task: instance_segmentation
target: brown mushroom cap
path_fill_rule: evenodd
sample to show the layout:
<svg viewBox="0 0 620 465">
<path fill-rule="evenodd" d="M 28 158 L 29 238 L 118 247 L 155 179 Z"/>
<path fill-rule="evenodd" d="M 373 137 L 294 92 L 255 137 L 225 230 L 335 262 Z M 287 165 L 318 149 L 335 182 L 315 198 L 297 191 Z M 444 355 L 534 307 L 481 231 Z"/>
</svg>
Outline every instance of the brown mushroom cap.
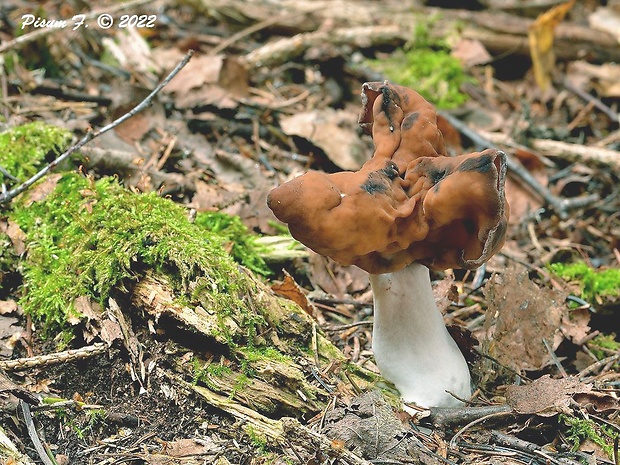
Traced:
<svg viewBox="0 0 620 465">
<path fill-rule="evenodd" d="M 490 258 L 503 244 L 508 215 L 504 191 L 506 160 L 503 152 L 491 150 L 453 157 L 446 156 L 443 138 L 436 125 L 436 113 L 432 106 L 418 94 L 410 89 L 385 82 L 363 84 L 360 124 L 365 131 L 372 133 L 375 149 L 373 157 L 357 172 L 326 173 L 311 171 L 279 186 L 270 192 L 267 201 L 277 218 L 286 223 L 295 238 L 320 254 L 330 257 L 343 265 L 356 265 L 372 274 L 396 271 L 415 261 L 420 262 L 433 269 L 458 268 L 476 268 Z"/>
</svg>

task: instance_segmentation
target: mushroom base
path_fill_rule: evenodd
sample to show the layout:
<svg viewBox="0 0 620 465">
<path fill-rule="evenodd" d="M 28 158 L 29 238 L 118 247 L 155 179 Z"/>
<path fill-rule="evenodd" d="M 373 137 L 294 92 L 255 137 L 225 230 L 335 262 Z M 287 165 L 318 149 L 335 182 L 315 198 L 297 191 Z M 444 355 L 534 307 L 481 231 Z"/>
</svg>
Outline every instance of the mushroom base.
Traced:
<svg viewBox="0 0 620 465">
<path fill-rule="evenodd" d="M 432 290 L 428 268 L 418 263 L 414 263 L 399 271 L 385 274 L 369 275 L 374 297 L 373 349 L 376 363 L 385 379 L 393 383 L 400 393 L 405 403 L 411 403 L 423 408 L 438 407 L 453 407 L 463 405 L 459 399 L 468 399 L 472 394 L 470 373 L 465 358 L 445 327 L 444 321 L 436 305 Z"/>
</svg>

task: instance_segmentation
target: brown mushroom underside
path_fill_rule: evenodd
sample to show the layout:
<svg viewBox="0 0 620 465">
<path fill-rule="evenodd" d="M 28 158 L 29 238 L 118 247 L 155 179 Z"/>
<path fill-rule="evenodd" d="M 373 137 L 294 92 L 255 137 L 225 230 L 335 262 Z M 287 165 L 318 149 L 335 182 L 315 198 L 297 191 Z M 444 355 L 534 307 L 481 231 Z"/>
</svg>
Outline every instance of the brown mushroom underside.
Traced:
<svg viewBox="0 0 620 465">
<path fill-rule="evenodd" d="M 476 268 L 490 258 L 503 244 L 508 215 L 504 191 L 506 168 L 505 154 L 494 149 L 453 157 L 447 157 L 442 135 L 437 126 L 436 113 L 432 105 L 411 89 L 384 82 L 363 84 L 360 124 L 365 131 L 371 133 L 375 144 L 374 156 L 358 171 L 329 174 L 316 171 L 310 171 L 273 189 L 268 197 L 268 204 L 278 219 L 288 224 L 292 236 L 317 252 L 345 265 L 356 265 L 372 274 L 398 271 L 416 260 L 433 269 L 460 268 Z"/>
</svg>

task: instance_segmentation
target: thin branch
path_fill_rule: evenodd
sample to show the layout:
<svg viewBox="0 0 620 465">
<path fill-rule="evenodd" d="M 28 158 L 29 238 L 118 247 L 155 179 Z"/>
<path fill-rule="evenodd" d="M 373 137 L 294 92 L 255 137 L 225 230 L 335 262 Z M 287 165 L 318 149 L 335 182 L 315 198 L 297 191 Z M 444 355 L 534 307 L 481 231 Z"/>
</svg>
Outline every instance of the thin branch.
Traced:
<svg viewBox="0 0 620 465">
<path fill-rule="evenodd" d="M 190 50 L 181 61 L 170 73 L 146 98 L 130 111 L 107 125 L 97 130 L 87 132 L 82 139 L 68 149 L 62 154 L 29 179 L 17 187 L 7 192 L 0 195 L 0 204 L 7 202 L 26 190 L 62 162 L 67 159 L 75 152 L 95 138 L 121 124 L 149 106 L 154 98 L 178 73 L 190 60 L 194 52 Z"/>
<path fill-rule="evenodd" d="M 295 19 L 301 16 L 305 16 L 312 11 L 304 11 L 302 12 L 296 12 L 292 13 L 288 12 L 272 17 L 266 19 L 244 29 L 231 36 L 210 50 L 209 55 L 216 55 L 240 40 L 263 29 L 267 28 L 282 22 L 285 20 Z"/>
<path fill-rule="evenodd" d="M 590 94 L 575 86 L 571 84 L 568 80 L 564 80 L 563 85 L 566 89 L 574 93 L 581 98 L 594 106 L 609 117 L 613 121 L 616 123 L 620 123 L 620 113 L 616 112 L 606 105 L 600 100 Z"/>
<path fill-rule="evenodd" d="M 33 368 L 37 368 L 79 360 L 83 360 L 95 356 L 105 353 L 109 349 L 105 343 L 95 343 L 95 344 L 77 349 L 71 349 L 66 351 L 30 357 L 0 361 L 0 370 L 9 371 L 19 371 Z"/>
<path fill-rule="evenodd" d="M 0 173 L 9 179 L 14 181 L 19 182 L 19 179 L 10 174 L 6 169 L 1 166 L 0 167 Z"/>
</svg>

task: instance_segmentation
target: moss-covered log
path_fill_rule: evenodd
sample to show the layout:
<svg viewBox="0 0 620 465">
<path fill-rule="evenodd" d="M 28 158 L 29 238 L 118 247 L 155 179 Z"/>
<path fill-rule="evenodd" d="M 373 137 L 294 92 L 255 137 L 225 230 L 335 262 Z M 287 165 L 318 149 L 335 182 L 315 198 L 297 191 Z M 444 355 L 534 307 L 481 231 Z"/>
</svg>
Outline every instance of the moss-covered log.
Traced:
<svg viewBox="0 0 620 465">
<path fill-rule="evenodd" d="M 264 414 L 274 417 L 312 415 L 325 407 L 332 389 L 368 388 L 375 376 L 346 361 L 342 353 L 318 332 L 312 318 L 294 303 L 277 296 L 255 275 L 227 253 L 225 245 L 230 238 L 205 227 L 205 222 L 191 222 L 184 208 L 154 194 L 140 194 L 128 191 L 110 177 L 95 181 L 75 172 L 49 176 L 16 202 L 8 216 L 24 231 L 27 253 L 22 264 L 24 282 L 20 290 L 22 307 L 49 335 L 62 329 L 69 340 L 76 331 L 89 331 L 93 316 L 85 314 L 80 302 L 94 302 L 106 309 L 113 298 L 133 325 L 137 338 L 150 337 L 146 327 L 167 335 L 176 348 L 176 354 L 169 357 L 166 365 L 179 377 Z M 191 334 L 192 344 L 187 340 L 178 334 Z M 142 347 L 153 346 L 143 339 Z M 135 366 L 136 374 L 145 371 Z"/>
</svg>

